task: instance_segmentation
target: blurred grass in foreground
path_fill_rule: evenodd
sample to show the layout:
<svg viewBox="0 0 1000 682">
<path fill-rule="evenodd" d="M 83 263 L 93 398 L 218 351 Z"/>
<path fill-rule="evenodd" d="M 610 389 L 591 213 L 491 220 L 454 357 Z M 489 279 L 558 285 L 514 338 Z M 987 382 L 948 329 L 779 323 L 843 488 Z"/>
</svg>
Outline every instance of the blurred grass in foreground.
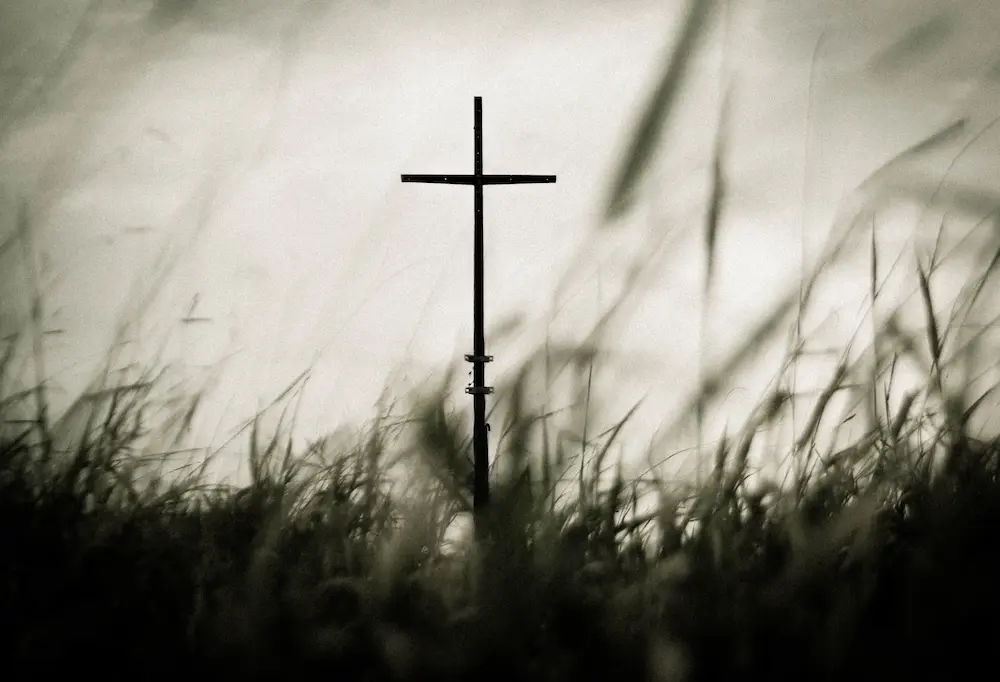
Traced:
<svg viewBox="0 0 1000 682">
<path fill-rule="evenodd" d="M 565 439 L 533 456 L 526 446 L 554 417 L 522 413 L 517 402 L 521 376 L 511 392 L 511 416 L 497 451 L 490 541 L 476 548 L 466 535 L 447 541 L 446 530 L 469 509 L 467 444 L 439 395 L 418 400 L 407 421 L 383 415 L 352 443 L 331 436 L 294 453 L 284 431 L 266 440 L 255 425 L 246 446 L 254 480 L 242 489 L 206 486 L 193 474 L 166 478 L 161 467 L 136 455 L 145 429 L 142 397 L 133 385 L 91 396 L 84 428 L 47 423 L 41 409 L 30 420 L 12 416 L 34 406 L 35 393 L 5 392 L 0 468 L 0 541 L 3 547 L 1 619 L 6 670 L 55 674 L 72 660 L 73 670 L 160 680 L 203 672 L 229 679 L 594 679 L 709 680 L 734 678 L 826 679 L 953 675 L 958 668 L 988 665 L 1000 595 L 995 578 L 1000 562 L 994 538 L 1000 527 L 999 441 L 979 441 L 968 433 L 969 408 L 946 398 L 943 418 L 910 393 L 893 419 L 880 421 L 852 446 L 808 469 L 788 485 L 747 485 L 747 456 L 757 427 L 779 417 L 781 400 L 762 405 L 755 422 L 717 446 L 712 474 L 699 485 L 654 480 L 658 503 L 653 512 L 638 512 L 638 482 L 600 476 L 614 433 L 605 436 L 584 465 L 575 466 Z M 387 440 L 404 427 L 411 429 L 410 449 L 420 462 L 401 491 L 390 484 Z M 830 396 L 853 370 L 838 371 L 796 446 L 796 458 L 809 460 L 817 422 Z M 937 390 L 931 375 L 924 398 Z"/>
</svg>

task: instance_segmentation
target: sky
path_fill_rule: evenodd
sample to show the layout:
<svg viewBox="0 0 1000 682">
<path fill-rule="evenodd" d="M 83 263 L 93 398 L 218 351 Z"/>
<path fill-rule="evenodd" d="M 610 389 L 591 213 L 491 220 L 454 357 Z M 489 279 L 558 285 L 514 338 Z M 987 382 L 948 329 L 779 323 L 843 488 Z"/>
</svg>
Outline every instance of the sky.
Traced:
<svg viewBox="0 0 1000 682">
<path fill-rule="evenodd" d="M 686 3 L 645 0 L 463 3 L 442 0 L 197 2 L 176 15 L 139 0 L 10 0 L 0 12 L 0 92 L 0 281 L 4 334 L 28 311 L 32 281 L 45 292 L 45 366 L 55 404 L 66 404 L 90 381 L 120 322 L 142 313 L 143 325 L 127 333 L 133 353 L 159 350 L 178 376 L 215 381 L 190 438 L 196 444 L 223 444 L 244 420 L 312 366 L 297 420 L 305 436 L 370 417 L 387 381 L 398 396 L 440 374 L 440 367 L 472 351 L 472 195 L 466 187 L 402 184 L 401 173 L 472 173 L 472 97 L 483 97 L 484 173 L 557 174 L 557 184 L 486 188 L 484 204 L 488 384 L 500 386 L 547 336 L 569 343 L 583 338 L 639 262 L 645 267 L 640 293 L 614 323 L 595 377 L 595 433 L 610 426 L 643 399 L 622 442 L 643 449 L 697 386 L 699 352 L 710 366 L 744 341 L 754 325 L 794 285 L 803 263 L 816 259 L 858 183 L 901 151 L 964 118 L 960 136 L 910 163 L 891 179 L 895 193 L 874 218 L 885 264 L 916 241 L 926 245 L 941 218 L 921 204 L 967 140 L 983 131 L 950 171 L 949 235 L 963 233 L 994 206 L 988 179 L 995 176 L 1000 135 L 989 125 L 997 106 L 1000 14 L 994 3 L 885 0 L 747 0 L 718 15 L 696 53 L 679 108 L 667 127 L 631 212 L 610 224 L 602 220 L 604 203 L 629 141 L 678 35 Z M 849 257 L 819 288 L 807 325 L 823 347 L 845 340 L 864 320 L 869 233 L 862 232 Z M 704 218 L 711 156 L 726 83 L 731 84 L 726 206 L 718 244 L 715 288 L 705 337 L 700 333 Z M 773 375 L 781 355 L 771 352 L 734 383 L 714 412 L 709 432 L 740 422 Z M 935 275 L 936 295 L 946 300 L 990 244 L 986 237 Z M 798 388 L 823 387 L 834 366 L 831 359 L 807 363 Z M 462 368 L 449 405 L 472 413 Z M 513 315 L 523 315 L 524 329 L 505 337 L 497 329 Z M 222 464 L 222 476 L 239 467 L 238 447 Z M 15 239 L 23 215 L 31 226 L 30 239 Z M 544 400 L 545 383 L 535 376 L 531 391 Z"/>
</svg>

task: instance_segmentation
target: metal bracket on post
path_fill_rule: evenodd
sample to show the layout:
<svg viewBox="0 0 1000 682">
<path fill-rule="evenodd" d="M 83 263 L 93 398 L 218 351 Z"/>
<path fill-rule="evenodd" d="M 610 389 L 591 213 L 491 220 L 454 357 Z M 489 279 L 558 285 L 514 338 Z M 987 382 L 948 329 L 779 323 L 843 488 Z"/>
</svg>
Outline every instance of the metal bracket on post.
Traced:
<svg viewBox="0 0 1000 682">
<path fill-rule="evenodd" d="M 465 354 L 465 360 L 475 365 L 494 361 L 492 355 L 487 355 Z M 493 394 L 493 387 L 487 386 L 467 386 L 464 391 L 468 394 Z"/>
</svg>

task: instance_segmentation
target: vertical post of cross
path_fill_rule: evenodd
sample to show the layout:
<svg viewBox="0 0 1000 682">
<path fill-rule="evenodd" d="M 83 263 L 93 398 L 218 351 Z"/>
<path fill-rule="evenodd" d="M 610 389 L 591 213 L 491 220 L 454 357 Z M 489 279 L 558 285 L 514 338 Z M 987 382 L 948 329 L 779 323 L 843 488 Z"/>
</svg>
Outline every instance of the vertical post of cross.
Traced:
<svg viewBox="0 0 1000 682">
<path fill-rule="evenodd" d="M 492 361 L 492 356 L 485 355 L 484 308 L 484 244 L 483 189 L 482 126 L 482 99 L 478 95 L 474 99 L 474 224 L 473 339 L 473 356 L 466 355 L 466 360 L 473 364 L 473 386 L 465 388 L 473 397 L 473 431 L 474 475 L 473 497 L 474 511 L 477 516 L 489 505 L 489 480 L 488 437 L 486 427 L 485 395 L 493 392 L 493 388 L 485 385 L 485 363 Z"/>
<path fill-rule="evenodd" d="M 466 388 L 466 392 L 473 395 L 474 417 L 473 436 L 474 466 L 473 503 L 477 521 L 489 503 L 489 463 L 485 400 L 485 395 L 493 392 L 493 388 L 485 385 L 485 363 L 492 361 L 493 357 L 485 354 L 484 309 L 483 186 L 494 184 L 523 184 L 556 183 L 556 175 L 483 175 L 482 140 L 482 98 L 477 95 L 474 99 L 474 173 L 470 175 L 421 175 L 405 174 L 401 176 L 402 182 L 414 182 L 440 184 L 472 185 L 474 189 L 474 250 L 473 317 L 474 325 L 473 354 L 465 354 L 465 360 L 473 364 L 473 385 Z"/>
</svg>

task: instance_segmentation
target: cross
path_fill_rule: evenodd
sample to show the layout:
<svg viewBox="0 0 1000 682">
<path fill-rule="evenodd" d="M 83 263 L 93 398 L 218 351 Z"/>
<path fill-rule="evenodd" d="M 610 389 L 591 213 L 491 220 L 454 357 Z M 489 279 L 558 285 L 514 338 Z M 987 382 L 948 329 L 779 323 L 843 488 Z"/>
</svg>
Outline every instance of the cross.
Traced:
<svg viewBox="0 0 1000 682">
<path fill-rule="evenodd" d="M 483 174 L 482 149 L 482 98 L 477 95 L 474 99 L 474 174 L 450 175 L 402 174 L 402 182 L 468 185 L 473 186 L 475 203 L 474 214 L 474 349 L 473 354 L 465 354 L 465 360 L 473 364 L 474 374 L 473 386 L 466 388 L 466 393 L 473 394 L 474 408 L 474 420 L 473 437 L 474 459 L 473 504 L 476 516 L 485 510 L 489 503 L 489 466 L 487 428 L 485 413 L 485 395 L 493 392 L 493 388 L 485 385 L 484 364 L 493 360 L 492 355 L 486 355 L 483 321 L 483 189 L 484 185 L 498 185 L 556 183 L 556 175 L 505 175 Z"/>
</svg>

